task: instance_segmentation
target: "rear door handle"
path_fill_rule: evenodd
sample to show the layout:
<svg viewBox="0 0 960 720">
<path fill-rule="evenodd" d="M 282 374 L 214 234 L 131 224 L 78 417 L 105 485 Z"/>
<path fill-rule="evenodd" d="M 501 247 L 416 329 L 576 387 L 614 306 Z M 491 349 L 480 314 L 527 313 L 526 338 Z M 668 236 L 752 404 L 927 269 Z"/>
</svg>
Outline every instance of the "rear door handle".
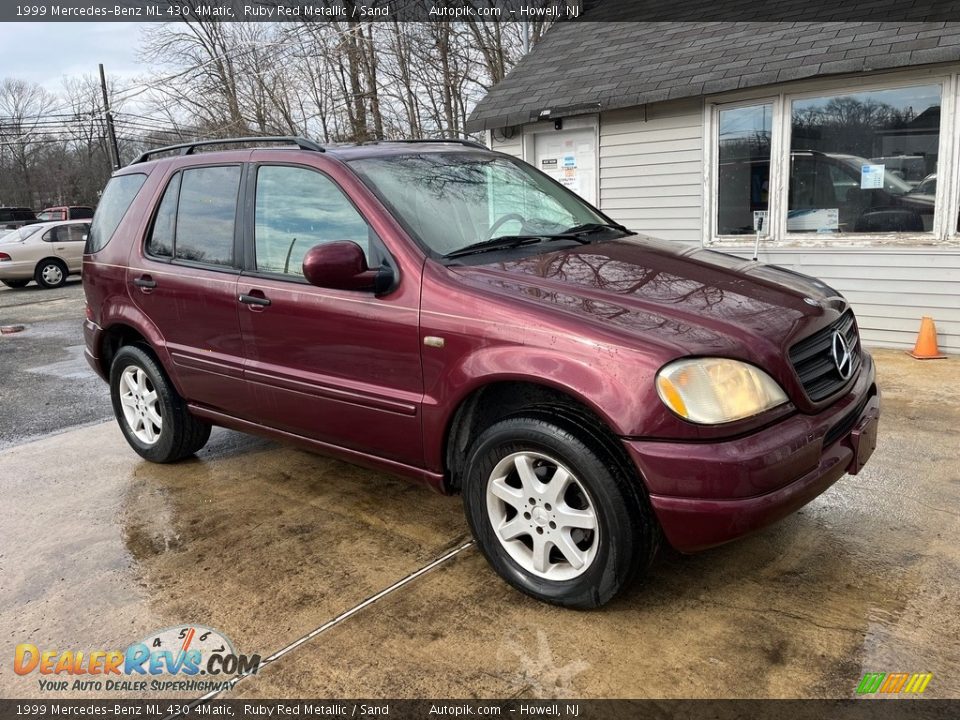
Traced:
<svg viewBox="0 0 960 720">
<path fill-rule="evenodd" d="M 144 275 L 133 280 L 133 284 L 139 288 L 147 290 L 156 288 L 157 284 L 150 275 Z"/>
<path fill-rule="evenodd" d="M 258 296 L 247 294 L 240 294 L 238 298 L 239 302 L 244 304 L 265 307 L 271 305 L 271 300 L 265 297 Z"/>
</svg>

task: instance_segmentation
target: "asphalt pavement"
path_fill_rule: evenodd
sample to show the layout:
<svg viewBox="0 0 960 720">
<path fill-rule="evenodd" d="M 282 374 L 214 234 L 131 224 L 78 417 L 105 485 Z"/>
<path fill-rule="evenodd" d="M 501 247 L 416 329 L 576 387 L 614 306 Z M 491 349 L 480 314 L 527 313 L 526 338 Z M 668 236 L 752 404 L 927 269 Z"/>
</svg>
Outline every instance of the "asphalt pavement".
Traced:
<svg viewBox="0 0 960 720">
<path fill-rule="evenodd" d="M 0 285 L 0 326 L 23 325 L 24 330 L 11 334 L 0 334 L 0 449 L 8 447 L 70 428 L 104 420 L 113 416 L 107 387 L 90 369 L 83 357 L 82 323 L 84 316 L 84 297 L 80 279 L 72 277 L 62 288 L 44 290 L 32 283 L 24 289 L 11 289 Z"/>
</svg>

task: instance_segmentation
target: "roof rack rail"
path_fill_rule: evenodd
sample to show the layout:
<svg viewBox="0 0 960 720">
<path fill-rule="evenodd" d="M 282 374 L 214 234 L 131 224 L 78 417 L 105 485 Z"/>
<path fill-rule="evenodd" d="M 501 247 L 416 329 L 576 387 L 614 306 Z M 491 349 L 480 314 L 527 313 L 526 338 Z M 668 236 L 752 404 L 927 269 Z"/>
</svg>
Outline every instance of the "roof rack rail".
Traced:
<svg viewBox="0 0 960 720">
<path fill-rule="evenodd" d="M 472 140 L 456 138 L 426 138 L 424 139 L 412 139 L 386 140 L 381 142 L 390 142 L 414 144 L 423 143 L 454 143 L 485 150 L 490 149 L 481 143 Z"/>
<path fill-rule="evenodd" d="M 295 144 L 299 149 L 320 152 L 325 152 L 325 148 L 311 140 L 297 136 L 252 136 L 195 141 L 187 143 L 171 145 L 146 151 L 140 154 L 136 159 L 132 161 L 131 165 L 145 162 L 153 155 L 167 152 L 178 151 L 178 155 L 191 155 L 197 147 L 245 143 L 259 144 L 264 143 L 282 143 Z"/>
</svg>

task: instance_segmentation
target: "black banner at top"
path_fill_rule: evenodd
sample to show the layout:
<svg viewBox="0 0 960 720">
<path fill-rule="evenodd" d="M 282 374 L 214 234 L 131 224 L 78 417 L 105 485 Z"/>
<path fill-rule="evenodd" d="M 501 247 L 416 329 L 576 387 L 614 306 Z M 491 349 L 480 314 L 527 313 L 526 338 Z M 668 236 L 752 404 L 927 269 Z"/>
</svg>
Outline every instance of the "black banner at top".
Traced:
<svg viewBox="0 0 960 720">
<path fill-rule="evenodd" d="M 706 21 L 733 22 L 906 22 L 929 23 L 960 22 L 960 2 L 956 0 L 850 0 L 840 3 L 835 0 L 410 0 L 34 0 L 5 2 L 0 5 L 0 22 L 77 22 L 100 21 L 145 22 L 207 21 L 234 22 L 291 22 L 360 21 L 428 22 L 432 21 L 531 22 L 589 21 L 594 22 L 683 22 Z"/>
</svg>

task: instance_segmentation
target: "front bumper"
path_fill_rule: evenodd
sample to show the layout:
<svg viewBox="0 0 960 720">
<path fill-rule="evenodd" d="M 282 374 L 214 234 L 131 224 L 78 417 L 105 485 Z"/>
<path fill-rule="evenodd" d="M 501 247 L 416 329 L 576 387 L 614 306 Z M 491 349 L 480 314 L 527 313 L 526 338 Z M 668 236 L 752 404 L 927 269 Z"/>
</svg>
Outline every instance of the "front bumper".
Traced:
<svg viewBox="0 0 960 720">
<path fill-rule="evenodd" d="M 748 436 L 718 443 L 689 443 L 628 440 L 624 444 L 647 484 L 651 502 L 668 542 L 679 551 L 689 552 L 719 545 L 775 522 L 805 505 L 845 474 L 857 474 L 873 450 L 880 411 L 880 395 L 875 383 L 875 368 L 871 357 L 866 352 L 858 380 L 849 394 L 818 415 L 797 414 Z"/>
</svg>

